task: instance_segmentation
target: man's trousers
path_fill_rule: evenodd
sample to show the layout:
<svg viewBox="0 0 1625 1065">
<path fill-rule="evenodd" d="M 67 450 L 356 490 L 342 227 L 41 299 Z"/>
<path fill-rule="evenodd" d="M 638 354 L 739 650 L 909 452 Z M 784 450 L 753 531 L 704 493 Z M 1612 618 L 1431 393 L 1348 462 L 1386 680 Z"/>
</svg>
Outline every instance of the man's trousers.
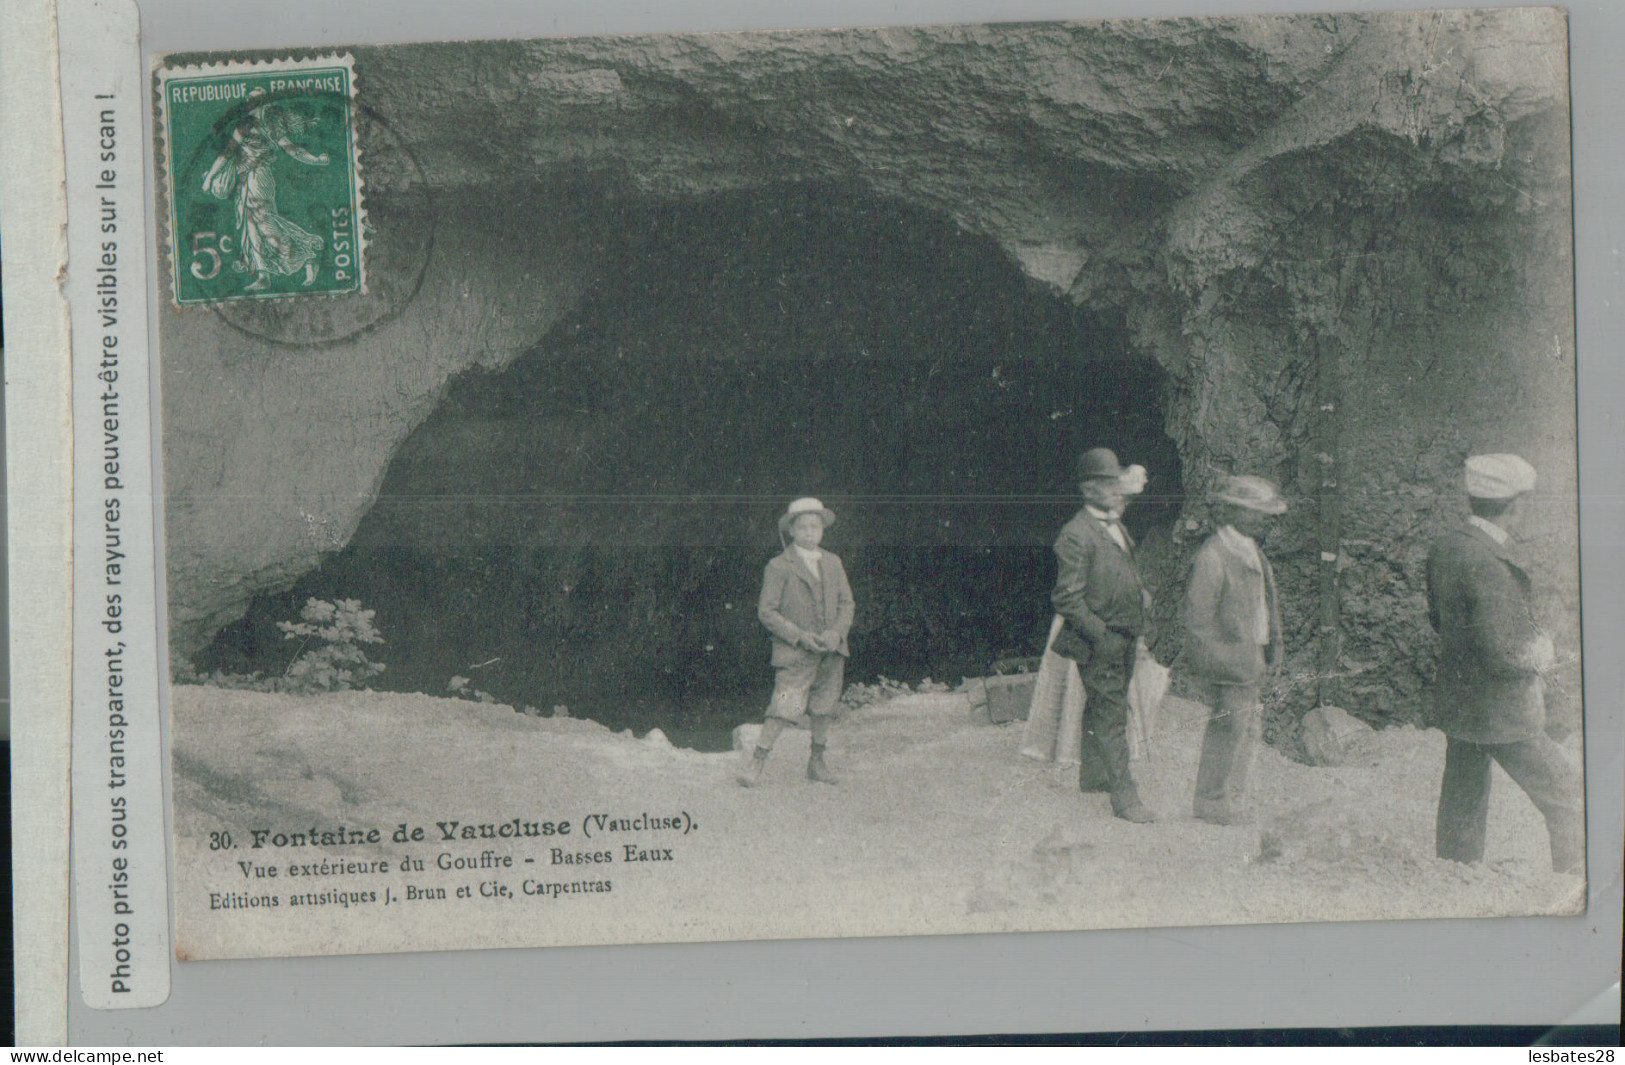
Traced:
<svg viewBox="0 0 1625 1065">
<path fill-rule="evenodd" d="M 1579 772 L 1562 749 L 1543 732 L 1534 738 L 1510 743 L 1481 744 L 1449 737 L 1441 787 L 1436 832 L 1436 855 L 1461 862 L 1477 862 L 1484 857 L 1492 774 L 1491 760 L 1497 762 L 1523 790 L 1546 819 L 1554 871 L 1581 874 L 1584 870 L 1585 837 L 1583 791 Z"/>
<path fill-rule="evenodd" d="M 1095 654 L 1080 671 L 1086 695 L 1083 716 L 1083 747 L 1080 768 L 1080 789 L 1086 791 L 1110 790 L 1114 813 L 1140 802 L 1130 767 L 1130 754 L 1127 739 L 1127 693 L 1135 659 L 1135 640 L 1126 639 L 1122 651 L 1108 655 Z"/>
<path fill-rule="evenodd" d="M 1239 813 L 1238 806 L 1245 793 L 1247 776 L 1262 734 L 1262 710 L 1258 684 L 1242 685 L 1206 684 L 1202 698 L 1209 708 L 1209 716 L 1203 742 L 1196 784 L 1194 811 L 1197 817 L 1224 821 L 1237 819 Z"/>
</svg>

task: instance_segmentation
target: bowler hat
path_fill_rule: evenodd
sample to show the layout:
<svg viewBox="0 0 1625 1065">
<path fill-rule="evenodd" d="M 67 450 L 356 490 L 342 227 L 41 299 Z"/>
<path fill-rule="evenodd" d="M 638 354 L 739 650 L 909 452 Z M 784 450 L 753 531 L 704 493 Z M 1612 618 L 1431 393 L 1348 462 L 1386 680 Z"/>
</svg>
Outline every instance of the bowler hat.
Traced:
<svg viewBox="0 0 1625 1065">
<path fill-rule="evenodd" d="M 834 512 L 823 505 L 817 498 L 805 497 L 794 500 L 789 505 L 785 513 L 778 519 L 778 526 L 781 536 L 787 534 L 793 521 L 801 515 L 811 513 L 820 515 L 823 523 L 826 528 L 834 524 L 836 519 Z"/>
<path fill-rule="evenodd" d="M 1274 482 L 1262 477 L 1246 475 L 1224 477 L 1211 493 L 1214 501 L 1239 506 L 1267 514 L 1277 515 L 1287 511 L 1287 504 Z"/>
<path fill-rule="evenodd" d="M 1084 452 L 1079 456 L 1077 467 L 1079 481 L 1101 478 L 1109 478 L 1116 479 L 1122 477 L 1125 471 L 1119 464 L 1116 454 L 1109 448 L 1094 448 Z"/>
</svg>

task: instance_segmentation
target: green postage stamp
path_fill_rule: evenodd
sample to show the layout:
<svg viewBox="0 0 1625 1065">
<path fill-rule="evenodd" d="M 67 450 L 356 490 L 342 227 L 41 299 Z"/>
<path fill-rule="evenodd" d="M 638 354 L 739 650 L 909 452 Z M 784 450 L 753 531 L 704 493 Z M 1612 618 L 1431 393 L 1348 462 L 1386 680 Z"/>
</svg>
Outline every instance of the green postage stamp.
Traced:
<svg viewBox="0 0 1625 1065">
<path fill-rule="evenodd" d="M 362 191 L 354 122 L 354 73 L 350 55 L 306 59 L 214 64 L 158 70 L 173 297 L 181 305 L 305 295 L 364 292 Z"/>
</svg>

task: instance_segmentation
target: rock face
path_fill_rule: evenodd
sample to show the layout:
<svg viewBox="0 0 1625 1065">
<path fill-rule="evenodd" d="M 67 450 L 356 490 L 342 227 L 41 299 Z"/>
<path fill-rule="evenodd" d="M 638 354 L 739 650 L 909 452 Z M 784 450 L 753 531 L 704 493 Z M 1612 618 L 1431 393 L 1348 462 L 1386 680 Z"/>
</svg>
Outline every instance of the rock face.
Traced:
<svg viewBox="0 0 1625 1065">
<path fill-rule="evenodd" d="M 1345 765 L 1370 754 L 1372 728 L 1337 706 L 1321 706 L 1308 711 L 1303 717 L 1301 724 L 1302 741 L 1309 764 L 1320 766 Z"/>
<path fill-rule="evenodd" d="M 931 213 L 996 244 L 1037 286 L 1123 325 L 1136 353 L 1167 371 L 1164 407 L 1193 504 L 1148 560 L 1166 610 L 1177 604 L 1184 555 L 1201 528 L 1200 491 L 1219 473 L 1258 472 L 1281 480 L 1294 506 L 1272 544 L 1287 615 L 1290 678 L 1302 687 L 1315 630 L 1321 475 L 1330 468 L 1341 502 L 1339 701 L 1383 714 L 1413 713 L 1432 663 L 1420 568 L 1429 538 L 1462 515 L 1459 461 L 1472 450 L 1518 450 L 1541 469 L 1548 615 L 1562 643 L 1578 639 L 1565 25 L 1554 11 L 1479 11 L 646 37 L 356 49 L 357 82 L 379 143 L 365 176 L 380 249 L 392 238 L 424 259 L 416 295 L 370 331 L 333 345 L 291 348 L 249 334 L 220 314 L 169 311 L 162 320 L 171 646 L 188 655 L 261 591 L 282 588 L 348 540 L 376 494 L 389 459 L 462 371 L 508 365 L 616 269 L 604 239 L 626 207 L 786 185 L 834 185 Z M 1327 365 L 1341 394 L 1328 437 L 1315 382 Z"/>
<path fill-rule="evenodd" d="M 242 613 L 254 593 L 286 585 L 348 540 L 375 496 L 390 457 L 412 428 L 434 409 L 450 378 L 461 370 L 511 359 L 565 311 L 592 275 L 593 255 L 584 233 L 560 230 L 558 221 L 521 203 L 458 203 L 453 199 L 436 219 L 408 214 L 395 218 L 375 200 L 373 217 L 412 230 L 410 244 L 433 244 L 420 285 L 402 312 L 357 335 L 328 345 L 292 347 L 245 330 L 272 331 L 265 322 L 234 320 L 211 309 L 166 307 L 162 320 L 167 569 L 172 649 L 185 656 Z"/>
</svg>

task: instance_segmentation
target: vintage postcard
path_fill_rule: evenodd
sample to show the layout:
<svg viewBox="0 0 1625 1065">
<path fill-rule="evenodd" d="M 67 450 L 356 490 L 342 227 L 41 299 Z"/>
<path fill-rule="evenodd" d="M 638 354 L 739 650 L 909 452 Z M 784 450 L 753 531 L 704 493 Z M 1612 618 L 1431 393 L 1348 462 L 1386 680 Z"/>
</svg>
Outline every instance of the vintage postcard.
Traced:
<svg viewBox="0 0 1625 1065">
<path fill-rule="evenodd" d="M 156 170 L 146 193 L 110 178 L 106 196 L 146 195 L 156 211 L 153 439 L 161 458 L 162 634 L 150 683 L 120 657 L 126 469 L 101 470 L 87 640 L 102 731 L 144 683 L 167 718 L 173 956 L 196 959 L 481 948 L 1579 913 L 1586 905 L 1567 30 L 1561 11 L 1508 9 L 609 37 L 162 54 L 101 125 L 120 153 L 146 117 Z M 96 881 L 113 951 L 129 896 Z M 139 981 L 111 955 L 106 999 Z M 130 349 L 109 323 L 103 363 Z"/>
</svg>

